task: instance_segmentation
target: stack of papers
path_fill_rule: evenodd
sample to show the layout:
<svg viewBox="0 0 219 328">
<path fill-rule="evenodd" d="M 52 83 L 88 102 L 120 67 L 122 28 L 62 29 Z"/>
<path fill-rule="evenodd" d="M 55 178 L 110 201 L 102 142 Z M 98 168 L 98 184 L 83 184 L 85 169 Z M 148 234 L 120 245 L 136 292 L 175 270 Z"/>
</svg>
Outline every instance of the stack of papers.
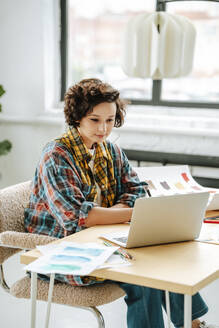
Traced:
<svg viewBox="0 0 219 328">
<path fill-rule="evenodd" d="M 25 270 L 39 273 L 44 274 L 56 273 L 63 274 L 79 275 L 81 276 L 90 274 L 93 271 L 98 268 L 104 267 L 105 268 L 110 267 L 116 265 L 120 265 L 129 264 L 129 262 L 117 255 L 112 254 L 120 247 L 115 246 L 107 247 L 98 243 L 87 243 L 85 244 L 69 242 L 62 242 L 58 244 L 53 244 L 42 246 L 37 246 L 38 249 L 43 255 L 35 261 L 31 263 L 24 268 Z"/>
</svg>

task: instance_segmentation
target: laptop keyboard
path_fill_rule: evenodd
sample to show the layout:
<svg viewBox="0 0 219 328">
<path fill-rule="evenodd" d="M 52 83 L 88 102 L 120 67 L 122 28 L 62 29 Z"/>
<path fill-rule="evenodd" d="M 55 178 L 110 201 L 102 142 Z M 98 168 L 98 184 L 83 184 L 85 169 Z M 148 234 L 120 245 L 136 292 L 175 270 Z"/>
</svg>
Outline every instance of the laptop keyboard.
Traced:
<svg viewBox="0 0 219 328">
<path fill-rule="evenodd" d="M 125 244 L 126 244 L 128 238 L 124 236 L 125 237 L 114 237 L 114 240 L 116 240 Z"/>
</svg>

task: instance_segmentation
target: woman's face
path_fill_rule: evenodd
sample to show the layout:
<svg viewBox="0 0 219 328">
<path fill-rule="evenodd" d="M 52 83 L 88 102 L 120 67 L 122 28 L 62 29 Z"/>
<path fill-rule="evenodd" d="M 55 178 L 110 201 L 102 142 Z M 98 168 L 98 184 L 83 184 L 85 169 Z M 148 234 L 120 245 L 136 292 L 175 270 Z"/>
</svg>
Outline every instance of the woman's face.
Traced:
<svg viewBox="0 0 219 328">
<path fill-rule="evenodd" d="M 81 119 L 79 128 L 78 128 L 84 142 L 88 149 L 91 149 L 94 143 L 99 143 L 104 141 L 110 134 L 115 123 L 116 109 L 116 103 L 111 103 L 105 102 L 99 104 L 94 107 L 92 112 L 87 114 L 86 116 Z"/>
</svg>

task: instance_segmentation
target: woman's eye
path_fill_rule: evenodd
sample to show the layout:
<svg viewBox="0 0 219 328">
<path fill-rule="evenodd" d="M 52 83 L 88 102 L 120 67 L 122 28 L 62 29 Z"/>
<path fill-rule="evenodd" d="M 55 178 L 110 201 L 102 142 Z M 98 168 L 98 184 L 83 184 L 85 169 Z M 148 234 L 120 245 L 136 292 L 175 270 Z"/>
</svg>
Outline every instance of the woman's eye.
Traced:
<svg viewBox="0 0 219 328">
<path fill-rule="evenodd" d="M 115 120 L 113 119 L 108 119 L 107 122 L 113 122 Z"/>
<path fill-rule="evenodd" d="M 98 119 L 89 119 L 94 122 L 98 122 Z"/>
</svg>

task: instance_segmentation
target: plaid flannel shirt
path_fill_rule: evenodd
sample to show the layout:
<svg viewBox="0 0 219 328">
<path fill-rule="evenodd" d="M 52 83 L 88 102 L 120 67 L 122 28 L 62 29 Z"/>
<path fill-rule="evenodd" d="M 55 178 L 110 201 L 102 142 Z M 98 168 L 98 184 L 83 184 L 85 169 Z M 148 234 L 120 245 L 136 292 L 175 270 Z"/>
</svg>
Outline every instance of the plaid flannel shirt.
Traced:
<svg viewBox="0 0 219 328">
<path fill-rule="evenodd" d="M 27 232 L 47 235 L 61 238 L 79 231 L 86 228 L 85 224 L 89 211 L 97 204 L 87 200 L 90 191 L 90 187 L 82 182 L 79 169 L 75 163 L 71 152 L 62 144 L 52 140 L 44 149 L 37 167 L 32 185 L 32 190 L 30 198 L 29 205 L 25 210 L 25 216 L 24 223 Z M 114 204 L 121 203 L 128 205 L 129 207 L 133 207 L 136 199 L 145 196 L 144 182 L 140 182 L 136 174 L 131 167 L 125 154 L 117 145 L 107 142 L 107 146 L 112 156 L 114 173 L 116 178 L 116 195 Z M 56 279 L 75 285 L 85 285 L 98 282 L 94 278 L 88 279 L 85 277 L 56 275 Z"/>
</svg>

